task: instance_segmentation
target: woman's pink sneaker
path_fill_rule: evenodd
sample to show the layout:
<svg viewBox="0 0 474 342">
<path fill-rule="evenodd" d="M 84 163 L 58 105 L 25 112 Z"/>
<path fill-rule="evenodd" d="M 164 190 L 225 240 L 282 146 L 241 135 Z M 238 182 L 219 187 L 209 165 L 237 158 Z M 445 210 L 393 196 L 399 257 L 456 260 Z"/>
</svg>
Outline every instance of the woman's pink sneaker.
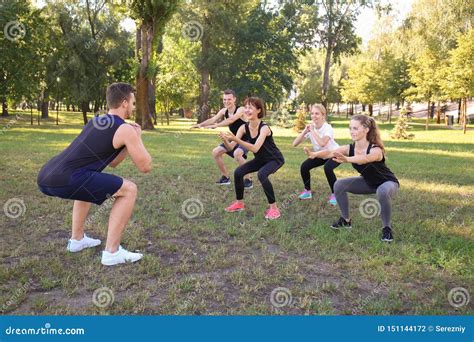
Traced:
<svg viewBox="0 0 474 342">
<path fill-rule="evenodd" d="M 275 209 L 271 208 L 267 210 L 265 216 L 266 219 L 271 219 L 269 220 L 278 219 L 281 215 L 279 209 L 277 208 Z"/>
<path fill-rule="evenodd" d="M 226 212 L 234 212 L 241 211 L 245 209 L 244 203 L 236 201 L 231 204 L 231 205 L 226 208 L 225 209 Z"/>
</svg>

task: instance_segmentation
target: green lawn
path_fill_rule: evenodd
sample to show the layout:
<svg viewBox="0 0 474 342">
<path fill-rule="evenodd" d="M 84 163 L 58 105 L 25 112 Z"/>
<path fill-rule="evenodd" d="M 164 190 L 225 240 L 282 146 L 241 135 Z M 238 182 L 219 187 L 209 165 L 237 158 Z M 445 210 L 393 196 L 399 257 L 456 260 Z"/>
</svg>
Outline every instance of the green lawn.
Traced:
<svg viewBox="0 0 474 342">
<path fill-rule="evenodd" d="M 7 314 L 40 314 L 44 315 L 73 314 L 292 314 L 418 314 L 429 315 L 474 314 L 473 300 L 461 307 L 450 306 L 448 294 L 451 289 L 462 286 L 473 296 L 474 132 L 471 127 L 467 134 L 435 125 L 425 132 L 422 120 L 413 123 L 415 138 L 410 141 L 392 141 L 387 134 L 393 125 L 380 125 L 387 148 L 387 163 L 401 181 L 401 190 L 394 202 L 393 215 L 395 240 L 391 245 L 379 242 L 380 218 L 363 218 L 358 209 L 360 202 L 369 196 L 350 196 L 354 228 L 350 231 L 335 232 L 327 227 L 338 217 L 338 210 L 326 203 L 329 191 L 322 169 L 312 171 L 313 188 L 317 193 L 312 201 L 300 202 L 296 194 L 303 189 L 298 169 L 304 158 L 303 149 L 290 147 L 295 133 L 288 129 L 273 129 L 276 140 L 286 159 L 286 164 L 272 179 L 282 214 L 281 220 L 268 222 L 263 218 L 267 203 L 260 185 L 245 193 L 247 211 L 229 215 L 222 209 L 234 199 L 233 187 L 218 187 L 213 183 L 219 175 L 209 152 L 218 142 L 216 131 L 188 129 L 192 121 L 181 119 L 144 134 L 144 141 L 154 160 L 154 170 L 149 174 L 139 174 L 129 160 L 109 171 L 133 180 L 139 185 L 139 196 L 132 219 L 124 236 L 123 244 L 127 249 L 144 251 L 146 257 L 137 264 L 108 268 L 100 264 L 100 247 L 75 254 L 67 253 L 65 247 L 70 234 L 72 202 L 41 195 L 36 185 L 36 173 L 46 161 L 66 147 L 81 130 L 81 115 L 77 113 L 60 113 L 60 126 L 56 127 L 54 119 L 30 126 L 28 113 L 13 123 L 0 118 L 0 141 L 0 206 L 12 199 L 23 200 L 25 212 L 16 219 L 1 214 L 0 311 Z M 105 240 L 108 211 L 94 206 L 87 233 Z M 114 294 L 114 303 L 103 308 L 93 304 L 93 291 L 104 286 Z M 347 143 L 349 139 L 347 119 L 333 119 L 338 143 Z M 280 307 L 271 303 L 271 291 L 282 286 L 293 299 Z M 182 210 L 182 205 L 188 198 L 197 203 L 198 216 L 188 219 Z M 338 177 L 356 175 L 351 165 L 344 165 L 335 170 Z M 227 157 L 227 165 L 233 169 L 235 163 Z"/>
</svg>

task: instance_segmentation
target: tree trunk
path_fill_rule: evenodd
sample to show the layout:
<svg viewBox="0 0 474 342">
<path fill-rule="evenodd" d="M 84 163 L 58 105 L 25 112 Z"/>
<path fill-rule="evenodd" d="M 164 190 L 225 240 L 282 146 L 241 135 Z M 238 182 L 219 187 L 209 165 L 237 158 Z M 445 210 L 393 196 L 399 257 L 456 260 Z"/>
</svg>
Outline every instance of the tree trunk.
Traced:
<svg viewBox="0 0 474 342">
<path fill-rule="evenodd" d="M 430 107 L 431 102 L 430 100 L 428 101 L 427 112 L 426 119 L 425 130 L 428 130 L 429 121 L 430 115 L 430 111 L 431 105 Z"/>
<path fill-rule="evenodd" d="M 7 101 L 5 97 L 2 97 L 2 116 L 7 116 L 9 115 L 8 110 L 8 106 Z"/>
<path fill-rule="evenodd" d="M 39 105 L 39 109 L 41 112 L 41 118 L 47 119 L 48 117 L 49 119 L 49 105 L 50 101 L 49 97 L 49 93 L 48 89 L 44 89 L 41 94 L 40 97 Z"/>
<path fill-rule="evenodd" d="M 149 98 L 149 102 L 150 114 L 153 119 L 153 124 L 155 125 L 157 124 L 156 111 L 156 75 L 155 73 L 151 82 L 149 82 L 148 93 Z"/>
<path fill-rule="evenodd" d="M 154 33 L 152 25 L 142 24 L 137 30 L 137 49 L 142 51 L 137 51 L 136 56 L 141 56 L 140 64 L 137 76 L 136 97 L 136 117 L 135 121 L 144 129 L 152 129 L 154 128 L 150 113 L 149 98 L 149 85 L 150 81 L 147 74 L 150 62 L 152 58 L 153 41 Z"/>
<path fill-rule="evenodd" d="M 42 119 L 49 118 L 49 101 L 47 100 L 48 101 L 43 100 L 41 104 L 41 117 Z"/>
<path fill-rule="evenodd" d="M 389 107 L 388 114 L 389 124 L 391 124 L 392 116 L 392 101 L 389 102 Z"/>
<path fill-rule="evenodd" d="M 372 118 L 373 114 L 373 104 L 369 104 L 368 107 L 369 112 L 369 116 L 371 116 Z"/>
<path fill-rule="evenodd" d="M 434 100 L 431 104 L 430 113 L 430 119 L 433 119 L 434 117 L 434 109 L 435 105 Z"/>
<path fill-rule="evenodd" d="M 460 122 L 461 113 L 462 99 L 459 99 L 458 105 L 458 109 L 457 124 L 461 123 Z"/>
<path fill-rule="evenodd" d="M 33 125 L 33 105 L 31 105 L 30 110 L 30 124 Z"/>
<path fill-rule="evenodd" d="M 441 116 L 441 108 L 440 101 L 438 101 L 437 104 L 437 110 L 436 112 L 437 118 L 436 120 L 437 124 L 440 124 Z"/>
<path fill-rule="evenodd" d="M 88 120 L 87 117 L 87 113 L 89 110 L 89 102 L 87 101 L 82 101 L 81 104 L 81 109 L 83 117 L 84 125 L 87 124 Z"/>
<path fill-rule="evenodd" d="M 100 114 L 100 104 L 98 100 L 95 100 L 94 103 L 94 115 L 96 115 Z"/>
<path fill-rule="evenodd" d="M 467 98 L 464 98 L 464 125 L 463 130 L 464 134 L 466 134 L 467 128 L 468 117 L 467 114 Z"/>
<path fill-rule="evenodd" d="M 201 80 L 200 85 L 199 110 L 198 123 L 202 122 L 208 119 L 210 111 L 209 105 L 210 83 L 210 73 L 208 68 L 208 64 L 210 45 L 210 39 L 207 28 L 210 27 L 209 23 L 209 19 L 206 15 L 204 18 L 205 26 L 201 40 L 202 45 L 201 54 L 201 59 L 202 61 L 200 69 Z"/>
<path fill-rule="evenodd" d="M 328 44 L 328 48 L 326 52 L 324 68 L 323 82 L 322 89 L 322 103 L 325 108 L 327 108 L 328 104 L 328 100 L 329 82 L 330 82 L 329 75 L 331 63 L 332 48 L 332 44 L 331 40 Z"/>
</svg>

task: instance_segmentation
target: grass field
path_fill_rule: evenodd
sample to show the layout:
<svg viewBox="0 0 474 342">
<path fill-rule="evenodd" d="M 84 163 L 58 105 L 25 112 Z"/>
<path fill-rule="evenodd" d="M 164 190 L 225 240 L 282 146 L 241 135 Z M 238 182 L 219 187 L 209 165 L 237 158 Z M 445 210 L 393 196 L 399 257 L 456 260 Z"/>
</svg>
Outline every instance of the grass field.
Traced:
<svg viewBox="0 0 474 342">
<path fill-rule="evenodd" d="M 400 180 L 401 189 L 393 204 L 394 242 L 388 245 L 379 241 L 381 222 L 379 217 L 364 218 L 359 211 L 360 201 L 374 196 L 350 196 L 353 230 L 335 232 L 327 227 L 339 216 L 338 210 L 326 203 L 329 191 L 322 169 L 312 171 L 313 189 L 316 193 L 312 201 L 299 202 L 296 195 L 303 189 L 298 169 L 304 158 L 303 149 L 290 147 L 295 133 L 288 129 L 273 129 L 276 140 L 286 159 L 286 164 L 272 178 L 282 215 L 280 220 L 268 222 L 263 218 L 266 205 L 264 193 L 258 184 L 245 195 L 247 211 L 229 215 L 222 209 L 234 199 L 233 187 L 218 187 L 213 183 L 219 175 L 209 151 L 218 143 L 216 131 L 188 129 L 190 121 L 181 119 L 144 134 L 144 141 L 154 160 L 154 170 L 149 174 L 139 174 L 129 160 L 109 171 L 135 181 L 140 190 L 133 216 L 122 242 L 127 249 L 144 251 L 145 258 L 136 264 L 108 268 L 100 264 L 101 246 L 72 255 L 65 251 L 70 233 L 72 202 L 42 195 L 37 188 L 36 177 L 41 166 L 54 155 L 64 149 L 81 130 L 81 115 L 77 113 L 61 113 L 59 128 L 52 119 L 30 126 L 28 113 L 18 118 L 0 119 L 0 153 L 0 204 L 3 209 L 16 201 L 18 205 L 9 216 L 0 211 L 0 312 L 7 314 L 75 315 L 80 314 L 186 314 L 195 315 L 276 314 L 305 315 L 358 314 L 385 315 L 389 314 L 466 315 L 474 313 L 473 300 L 458 308 L 459 296 L 447 296 L 451 289 L 461 287 L 473 295 L 474 217 L 474 132 L 471 127 L 467 134 L 435 125 L 425 132 L 422 121 L 412 123 L 415 137 L 412 141 L 392 141 L 387 133 L 394 125 L 380 125 L 387 148 L 387 163 Z M 106 203 L 101 207 L 94 206 L 86 230 L 89 235 L 105 240 L 108 209 Z M 333 123 L 338 143 L 349 143 L 348 120 L 334 118 Z M 356 175 L 351 165 L 344 165 L 335 170 L 338 177 Z M 94 291 L 107 288 L 97 304 L 93 302 Z M 227 157 L 227 165 L 233 169 L 235 163 Z"/>
</svg>

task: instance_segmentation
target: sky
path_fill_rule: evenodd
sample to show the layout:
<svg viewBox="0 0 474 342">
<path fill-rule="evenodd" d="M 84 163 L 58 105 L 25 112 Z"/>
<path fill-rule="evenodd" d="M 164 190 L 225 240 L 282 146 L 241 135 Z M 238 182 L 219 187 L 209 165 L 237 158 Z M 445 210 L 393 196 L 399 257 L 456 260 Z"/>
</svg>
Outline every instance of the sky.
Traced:
<svg viewBox="0 0 474 342">
<path fill-rule="evenodd" d="M 374 10 L 370 9 L 364 9 L 359 16 L 356 25 L 356 33 L 362 38 L 364 43 L 371 39 L 372 33 L 372 29 L 374 24 L 376 20 L 376 15 Z M 403 20 L 407 16 L 411 9 L 414 0 L 394 0 L 390 1 L 387 0 L 383 1 L 384 4 L 389 3 L 392 5 L 393 10 L 393 14 L 397 17 L 399 21 Z"/>
</svg>

